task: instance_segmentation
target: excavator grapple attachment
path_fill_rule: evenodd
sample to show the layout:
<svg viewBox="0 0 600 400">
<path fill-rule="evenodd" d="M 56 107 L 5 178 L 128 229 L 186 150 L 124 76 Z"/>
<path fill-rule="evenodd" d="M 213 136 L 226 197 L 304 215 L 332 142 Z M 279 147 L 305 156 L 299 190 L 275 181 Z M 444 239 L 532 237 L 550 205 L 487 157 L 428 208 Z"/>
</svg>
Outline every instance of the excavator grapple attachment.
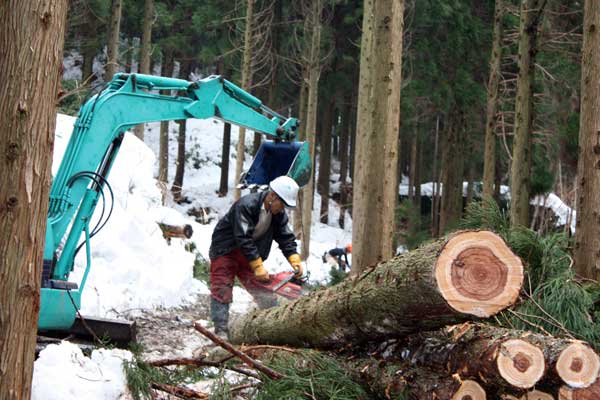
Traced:
<svg viewBox="0 0 600 400">
<path fill-rule="evenodd" d="M 249 169 L 241 178 L 240 183 L 243 187 L 247 187 L 268 185 L 272 180 L 280 176 L 287 175 L 294 179 L 300 187 L 306 186 L 310 178 L 312 169 L 312 164 L 310 158 L 309 147 L 307 142 L 287 142 L 263 141 Z"/>
</svg>

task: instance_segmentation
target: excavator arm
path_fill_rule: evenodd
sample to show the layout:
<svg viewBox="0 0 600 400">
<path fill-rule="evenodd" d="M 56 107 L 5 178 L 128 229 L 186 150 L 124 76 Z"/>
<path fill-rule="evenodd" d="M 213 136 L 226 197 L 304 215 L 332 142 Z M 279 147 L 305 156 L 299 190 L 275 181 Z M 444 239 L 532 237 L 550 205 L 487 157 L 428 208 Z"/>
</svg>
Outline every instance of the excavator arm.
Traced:
<svg viewBox="0 0 600 400">
<path fill-rule="evenodd" d="M 294 141 L 298 124 L 298 119 L 283 117 L 262 104 L 259 99 L 219 76 L 213 76 L 194 82 L 178 79 L 136 74 L 117 74 L 103 91 L 95 95 L 82 106 L 60 166 L 51 186 L 44 257 L 40 318 L 38 325 L 39 329 L 68 329 L 74 321 L 91 262 L 89 239 L 93 234 L 89 225 L 98 202 L 107 183 L 107 179 L 122 142 L 125 131 L 131 127 L 141 123 L 195 118 L 199 119 L 214 118 L 259 132 L 272 139 L 269 146 L 284 149 L 284 153 L 294 152 L 293 156 L 278 157 L 289 164 L 277 174 L 288 173 L 302 185 L 306 183 L 310 174 L 311 165 L 307 145 Z M 67 281 L 76 253 L 85 244 L 88 262 L 82 280 L 79 284 Z M 157 90 L 170 90 L 177 94 L 172 96 L 159 94 Z M 265 178 L 264 171 L 251 176 Z M 79 243 L 83 234 L 85 238 L 84 243 Z"/>
</svg>

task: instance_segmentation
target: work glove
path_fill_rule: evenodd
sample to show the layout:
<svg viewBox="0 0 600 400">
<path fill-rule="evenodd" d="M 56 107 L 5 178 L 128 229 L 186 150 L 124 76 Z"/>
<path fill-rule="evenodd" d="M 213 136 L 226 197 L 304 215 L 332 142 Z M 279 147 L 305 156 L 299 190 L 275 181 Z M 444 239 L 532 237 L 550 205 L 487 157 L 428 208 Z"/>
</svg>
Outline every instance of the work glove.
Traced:
<svg viewBox="0 0 600 400">
<path fill-rule="evenodd" d="M 303 274 L 303 268 L 301 264 L 301 262 L 300 255 L 296 254 L 293 254 L 288 257 L 288 260 L 295 273 L 294 276 L 297 278 L 301 278 Z"/>
<path fill-rule="evenodd" d="M 262 258 L 260 257 L 256 259 L 249 262 L 250 267 L 251 269 L 254 273 L 256 279 L 260 281 L 265 282 L 269 281 L 270 279 L 269 275 L 267 271 L 264 267 Z"/>
</svg>

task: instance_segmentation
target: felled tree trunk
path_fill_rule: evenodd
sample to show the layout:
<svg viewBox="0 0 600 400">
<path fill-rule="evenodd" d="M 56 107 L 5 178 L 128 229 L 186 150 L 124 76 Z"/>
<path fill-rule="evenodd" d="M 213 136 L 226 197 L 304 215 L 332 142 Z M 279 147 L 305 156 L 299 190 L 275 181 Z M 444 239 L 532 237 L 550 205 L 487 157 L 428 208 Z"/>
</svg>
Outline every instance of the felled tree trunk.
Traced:
<svg viewBox="0 0 600 400">
<path fill-rule="evenodd" d="M 446 325 L 477 317 L 488 317 L 509 306 L 517 299 L 523 280 L 523 267 L 521 261 L 496 234 L 485 231 L 464 231 L 455 234 L 447 240 L 439 240 L 368 269 L 364 273 L 346 280 L 338 285 L 276 308 L 252 312 L 237 319 L 230 328 L 230 339 L 235 343 L 266 343 L 327 348 L 346 344 L 406 335 L 414 332 L 438 329 Z"/>
</svg>

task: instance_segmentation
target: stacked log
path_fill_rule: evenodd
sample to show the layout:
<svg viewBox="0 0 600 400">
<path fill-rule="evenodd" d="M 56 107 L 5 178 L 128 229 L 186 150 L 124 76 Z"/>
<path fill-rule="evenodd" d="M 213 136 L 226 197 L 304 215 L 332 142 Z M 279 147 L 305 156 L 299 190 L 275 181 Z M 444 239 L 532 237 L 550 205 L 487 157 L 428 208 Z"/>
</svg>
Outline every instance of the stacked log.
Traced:
<svg viewBox="0 0 600 400">
<path fill-rule="evenodd" d="M 374 391 L 384 394 L 386 398 L 399 398 L 405 389 L 410 388 L 410 398 L 423 399 L 472 400 L 490 398 L 547 400 L 557 398 L 575 400 L 595 398 L 600 370 L 600 359 L 595 351 L 583 342 L 491 326 L 469 321 L 488 318 L 517 302 L 523 281 L 523 264 L 498 235 L 487 231 L 460 231 L 446 239 L 437 241 L 372 267 L 360 275 L 348 279 L 340 284 L 272 309 L 254 311 L 235 320 L 230 328 L 230 340 L 234 343 L 285 345 L 326 349 L 350 349 L 354 354 L 348 369 Z"/>
</svg>

